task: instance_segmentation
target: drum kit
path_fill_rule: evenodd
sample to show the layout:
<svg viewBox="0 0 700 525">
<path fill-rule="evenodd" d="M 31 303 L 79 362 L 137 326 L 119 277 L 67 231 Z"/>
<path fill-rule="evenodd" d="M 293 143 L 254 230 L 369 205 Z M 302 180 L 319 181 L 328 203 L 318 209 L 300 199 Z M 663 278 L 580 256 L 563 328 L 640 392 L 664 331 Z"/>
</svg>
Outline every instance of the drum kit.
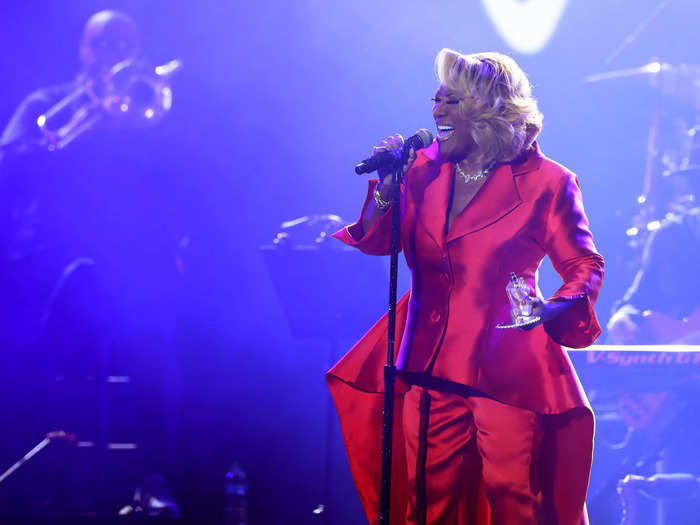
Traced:
<svg viewBox="0 0 700 525">
<path fill-rule="evenodd" d="M 678 64 L 654 61 L 638 67 L 613 70 L 590 75 L 584 79 L 589 83 L 608 82 L 632 77 L 647 83 L 656 90 L 658 96 L 653 103 L 646 148 L 646 158 L 641 191 L 637 198 L 638 207 L 625 232 L 627 243 L 639 256 L 631 258 L 637 266 L 641 258 L 641 252 L 651 233 L 679 220 L 689 213 L 697 213 L 696 193 L 700 184 L 700 65 Z"/>
<path fill-rule="evenodd" d="M 650 117 L 647 137 L 643 175 L 636 201 L 636 210 L 629 217 L 623 236 L 627 250 L 623 263 L 632 275 L 648 264 L 650 251 L 658 248 L 653 242 L 656 232 L 663 230 L 679 244 L 675 237 L 679 230 L 670 226 L 682 224 L 689 229 L 700 213 L 700 65 L 652 61 L 637 67 L 608 70 L 584 77 L 587 83 L 639 82 L 639 87 L 647 86 L 656 95 L 650 99 Z M 611 425 L 606 426 L 606 415 L 618 419 L 622 413 L 620 401 L 605 408 L 599 399 L 595 409 L 600 423 L 597 437 L 603 459 L 602 464 L 618 462 L 618 466 L 599 487 L 589 492 L 591 516 L 601 523 L 630 525 L 680 523 L 673 517 L 698 508 L 692 503 L 700 491 L 700 481 L 694 461 L 684 466 L 689 472 L 665 472 L 666 468 L 678 468 L 677 464 L 664 463 L 675 454 L 682 456 L 684 448 L 667 436 L 682 434 L 691 428 L 682 416 L 665 413 L 665 418 L 657 417 L 648 429 L 637 430 L 635 435 L 628 426 L 624 445 L 605 445 L 612 429 Z M 648 26 L 670 2 L 661 2 L 652 16 L 638 27 L 609 58 L 607 65 Z M 670 389 L 677 407 L 693 407 L 691 394 Z M 644 382 L 638 376 L 634 382 L 650 390 L 657 381 Z M 680 250 L 697 252 L 697 247 L 682 245 Z M 685 380 L 684 385 L 697 387 L 697 382 Z M 677 373 L 690 375 L 693 371 L 677 369 Z M 657 471 L 649 478 L 639 474 L 648 475 L 653 468 Z M 635 437 L 639 441 L 628 443 L 629 436 Z M 647 268 L 651 272 L 666 270 L 658 268 Z"/>
</svg>

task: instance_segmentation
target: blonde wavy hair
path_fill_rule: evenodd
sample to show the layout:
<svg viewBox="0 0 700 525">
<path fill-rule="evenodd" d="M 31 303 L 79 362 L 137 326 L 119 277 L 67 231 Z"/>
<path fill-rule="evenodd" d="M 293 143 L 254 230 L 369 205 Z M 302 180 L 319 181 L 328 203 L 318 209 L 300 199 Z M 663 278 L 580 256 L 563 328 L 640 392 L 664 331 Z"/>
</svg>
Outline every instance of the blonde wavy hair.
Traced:
<svg viewBox="0 0 700 525">
<path fill-rule="evenodd" d="M 466 55 L 449 49 L 441 49 L 435 60 L 435 72 L 441 84 L 453 91 L 460 98 L 459 109 L 461 116 L 471 124 L 470 133 L 478 149 L 469 156 L 472 163 L 483 166 L 495 162 L 509 162 L 530 147 L 541 130 L 543 117 L 531 92 L 531 86 L 526 75 L 512 58 L 496 52 L 475 53 Z"/>
</svg>

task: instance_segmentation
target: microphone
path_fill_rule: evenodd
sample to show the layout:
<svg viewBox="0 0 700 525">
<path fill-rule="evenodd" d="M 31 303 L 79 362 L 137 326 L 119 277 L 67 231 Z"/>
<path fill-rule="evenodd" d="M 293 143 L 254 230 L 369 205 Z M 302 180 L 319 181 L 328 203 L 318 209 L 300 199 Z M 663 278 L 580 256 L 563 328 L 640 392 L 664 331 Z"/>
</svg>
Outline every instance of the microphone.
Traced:
<svg viewBox="0 0 700 525">
<path fill-rule="evenodd" d="M 355 172 L 358 174 L 370 173 L 380 168 L 392 166 L 398 159 L 391 151 L 382 151 L 375 154 L 371 157 L 364 160 L 355 166 Z M 404 141 L 404 148 L 399 158 L 403 157 L 403 153 L 412 147 L 416 150 L 429 146 L 433 141 L 433 135 L 427 129 L 423 128 Z"/>
</svg>

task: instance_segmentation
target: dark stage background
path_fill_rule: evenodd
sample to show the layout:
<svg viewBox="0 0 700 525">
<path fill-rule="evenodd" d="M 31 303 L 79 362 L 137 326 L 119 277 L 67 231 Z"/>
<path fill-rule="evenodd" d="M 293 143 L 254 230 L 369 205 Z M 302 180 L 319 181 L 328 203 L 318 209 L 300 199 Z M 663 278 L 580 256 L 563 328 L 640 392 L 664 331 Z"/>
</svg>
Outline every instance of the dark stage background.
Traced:
<svg viewBox="0 0 700 525">
<path fill-rule="evenodd" d="M 145 272 L 131 286 L 156 291 L 162 286 L 169 291 L 163 301 L 173 314 L 165 322 L 157 311 L 161 302 L 138 312 L 142 324 L 172 323 L 171 339 L 165 348 L 144 344 L 121 357 L 137 359 L 145 380 L 133 403 L 162 391 L 165 416 L 148 417 L 143 411 L 125 411 L 136 433 L 156 424 L 161 432 L 130 481 L 152 471 L 164 474 L 191 523 L 221 523 L 224 503 L 224 473 L 237 460 L 248 474 L 250 524 L 321 522 L 312 512 L 321 502 L 327 505 L 331 524 L 364 524 L 337 428 L 332 431 L 330 471 L 327 462 L 328 399 L 323 373 L 384 309 L 386 264 L 334 250 L 312 273 L 304 260 L 286 270 L 304 292 L 290 309 L 313 320 L 334 308 L 349 312 L 342 332 L 302 338 L 293 335 L 260 246 L 270 245 L 284 220 L 333 213 L 348 221 L 357 217 L 366 183 L 351 170 L 379 139 L 395 132 L 409 134 L 419 127 L 432 128 L 430 97 L 434 92 L 433 58 L 445 46 L 465 52 L 495 50 L 512 54 L 531 78 L 546 121 L 540 141 L 543 152 L 578 172 L 596 241 L 607 262 L 606 282 L 596 308 L 602 324 L 632 279 L 625 239 L 641 188 L 647 135 L 654 91 L 640 76 L 589 84 L 583 77 L 606 70 L 640 66 L 654 59 L 676 63 L 700 63 L 697 34 L 700 5 L 692 0 L 675 0 L 609 65 L 604 60 L 660 3 L 654 0 L 570 1 L 547 47 L 535 54 L 518 53 L 500 37 L 481 2 L 321 2 L 124 0 L 120 1 L 34 1 L 4 2 L 0 10 L 2 32 L 0 120 L 3 127 L 23 98 L 36 88 L 70 81 L 79 70 L 78 41 L 87 17 L 100 9 L 115 8 L 130 14 L 141 27 L 144 53 L 155 64 L 181 57 L 185 68 L 173 78 L 174 104 L 166 118 L 128 146 L 136 156 L 151 159 L 140 185 L 149 187 L 138 207 L 120 206 L 115 214 L 143 213 L 128 224 L 147 233 L 130 247 L 146 259 L 151 239 L 172 243 L 180 265 L 173 282 L 163 283 L 161 274 Z M 5 468 L 49 432 L 29 408 L 18 415 L 15 407 L 42 406 L 46 395 L 27 379 L 46 357 L 14 354 L 11 347 L 2 348 L 4 387 L 0 425 L 7 429 L 0 468 Z M 121 160 L 109 156 L 113 145 L 95 142 L 90 154 L 114 172 Z M 363 277 L 350 287 L 331 289 L 327 280 L 353 274 Z M 541 287 L 546 295 L 558 286 L 552 269 L 543 269 Z M 96 234 L 88 217 L 79 227 Z M 402 271 L 401 289 L 408 289 L 408 276 Z M 319 306 L 327 291 L 339 294 Z M 105 201 L 116 190 L 105 183 Z M 89 176 L 99 182 L 102 167 Z M 86 399 L 74 399 L 76 413 Z M 41 465 L 32 474 L 40 484 Z"/>
</svg>

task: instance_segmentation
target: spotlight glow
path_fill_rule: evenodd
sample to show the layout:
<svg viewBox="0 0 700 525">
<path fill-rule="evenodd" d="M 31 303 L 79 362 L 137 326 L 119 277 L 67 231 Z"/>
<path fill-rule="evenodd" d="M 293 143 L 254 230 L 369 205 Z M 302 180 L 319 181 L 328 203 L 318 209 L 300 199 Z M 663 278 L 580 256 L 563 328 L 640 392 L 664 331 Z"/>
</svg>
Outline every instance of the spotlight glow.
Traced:
<svg viewBox="0 0 700 525">
<path fill-rule="evenodd" d="M 526 54 L 535 54 L 544 49 L 558 25 L 568 0 L 482 0 L 483 5 L 499 34 L 515 51 Z"/>
</svg>

